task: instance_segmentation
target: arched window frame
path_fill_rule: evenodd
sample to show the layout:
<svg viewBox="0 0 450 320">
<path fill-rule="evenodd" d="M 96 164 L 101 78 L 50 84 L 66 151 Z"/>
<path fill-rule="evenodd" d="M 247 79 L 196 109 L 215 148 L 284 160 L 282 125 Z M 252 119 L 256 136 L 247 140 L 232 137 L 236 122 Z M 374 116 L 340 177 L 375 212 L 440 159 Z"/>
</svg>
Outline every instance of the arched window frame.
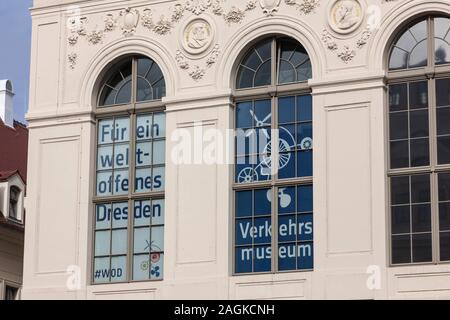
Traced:
<svg viewBox="0 0 450 320">
<path fill-rule="evenodd" d="M 235 73 L 233 79 L 233 91 L 235 111 L 235 121 L 237 117 L 237 107 L 239 103 L 252 101 L 270 100 L 271 108 L 271 121 L 270 126 L 273 130 L 279 128 L 278 117 L 278 100 L 281 98 L 307 96 L 311 97 L 311 108 L 312 104 L 311 88 L 307 80 L 292 83 L 278 84 L 278 73 L 280 65 L 281 47 L 277 44 L 281 40 L 285 40 L 294 42 L 300 46 L 302 46 L 299 42 L 294 39 L 284 36 L 276 35 L 256 40 L 243 50 L 243 54 L 238 60 L 239 63 L 235 69 Z M 312 244 L 311 267 L 300 268 L 299 262 L 296 262 L 297 269 L 281 270 L 279 266 L 278 254 L 273 254 L 279 250 L 278 235 L 278 197 L 272 196 L 270 217 L 272 228 L 271 244 L 272 254 L 270 270 L 259 272 L 253 270 L 249 272 L 238 272 L 236 266 L 236 258 L 237 246 L 236 242 L 237 218 L 237 192 L 251 191 L 253 195 L 253 202 L 255 199 L 255 191 L 271 190 L 272 195 L 277 194 L 285 188 L 294 188 L 297 195 L 299 187 L 313 188 L 313 174 L 303 177 L 297 177 L 290 179 L 279 179 L 278 174 L 271 175 L 271 179 L 267 181 L 260 181 L 248 183 L 239 183 L 236 181 L 237 173 L 237 166 L 234 164 L 232 190 L 233 188 L 233 224 L 232 241 L 233 245 L 232 272 L 233 275 L 243 275 L 273 273 L 296 272 L 313 271 L 313 260 L 314 244 L 311 233 L 311 241 L 307 242 Z M 239 73 L 239 68 L 243 60 L 255 46 L 268 39 L 271 41 L 271 84 L 264 86 L 247 88 L 237 89 L 237 80 Z M 274 146 L 272 162 L 278 163 L 279 159 L 277 144 L 273 144 Z M 313 207 L 312 190 L 311 192 L 311 212 L 307 213 L 313 214 Z M 237 161 L 237 156 L 235 153 L 235 161 Z M 277 137 L 272 137 L 273 142 Z M 235 122 L 235 129 L 238 128 Z"/>
<path fill-rule="evenodd" d="M 155 115 L 164 117 L 164 137 L 155 139 L 152 132 L 152 158 L 155 141 L 164 142 L 164 151 L 166 138 L 165 123 L 165 104 L 159 99 L 139 102 L 137 98 L 138 59 L 149 59 L 160 68 L 158 62 L 151 58 L 141 55 L 129 55 L 116 60 L 111 66 L 106 68 L 105 73 L 98 78 L 102 81 L 97 88 L 95 112 L 96 124 L 95 147 L 95 169 L 93 206 L 92 245 L 91 266 L 92 274 L 90 278 L 93 285 L 121 283 L 128 283 L 163 280 L 164 247 L 154 253 L 152 246 L 148 258 L 148 279 L 138 279 L 134 277 L 133 267 L 135 254 L 134 249 L 134 235 L 137 228 L 134 221 L 135 201 L 150 202 L 153 213 L 154 202 L 162 202 L 162 211 L 164 218 L 165 198 L 165 182 L 163 177 L 161 190 L 137 192 L 135 183 L 137 169 L 136 160 L 136 147 L 138 143 L 137 132 L 137 122 L 139 117 L 151 116 L 155 122 Z M 126 267 L 126 273 L 124 279 L 119 281 L 112 281 L 110 275 L 110 281 L 96 281 L 95 271 L 96 255 L 95 251 L 96 239 L 96 224 L 97 206 L 103 204 L 114 210 L 114 204 L 126 204 L 128 209 L 126 226 L 118 229 L 127 230 Z M 129 137 L 128 166 L 128 179 L 129 185 L 127 194 L 98 196 L 98 184 L 99 130 L 101 121 L 120 119 L 128 118 Z M 131 72 L 132 76 L 131 94 L 130 103 L 102 106 L 100 102 L 104 83 L 115 73 L 119 71 L 121 64 L 127 60 L 131 60 L 132 68 Z M 159 269 L 153 274 L 151 267 L 154 254 L 159 255 L 158 265 Z M 163 228 L 164 236 L 164 222 L 153 225 L 150 219 L 149 229 L 156 227 Z M 112 232 L 115 230 L 111 221 L 111 226 L 107 229 L 111 232 L 110 239 L 110 251 L 112 248 Z M 164 172 L 165 177 L 165 152 L 163 153 L 164 163 L 158 165 Z M 110 271 L 112 267 L 112 259 L 114 255 L 110 252 Z M 156 166 L 152 159 L 151 171 Z M 160 69 L 163 76 L 163 80 L 166 81 L 164 72 Z M 150 235 L 150 243 L 153 240 Z M 148 142 L 146 138 L 144 143 Z"/>
<path fill-rule="evenodd" d="M 388 239 L 389 247 L 389 264 L 393 266 L 450 263 L 450 253 L 444 261 L 441 257 L 439 219 L 439 175 L 450 171 L 450 163 L 438 164 L 437 121 L 437 82 L 443 79 L 450 79 L 450 63 L 436 64 L 435 51 L 435 18 L 450 18 L 442 15 L 430 15 L 419 17 L 403 27 L 390 46 L 387 59 L 387 82 L 389 90 L 386 115 L 387 131 L 388 170 L 387 171 L 389 196 L 389 235 Z M 394 46 L 404 33 L 421 21 L 426 21 L 428 30 L 427 39 L 427 66 L 392 70 L 388 69 Z M 423 137 L 428 140 L 428 160 L 428 164 L 413 163 L 411 149 L 411 109 L 413 113 L 415 107 L 411 107 L 411 91 L 411 84 L 426 84 L 427 94 L 427 105 L 425 109 L 428 113 L 428 137 Z M 421 232 L 413 232 L 419 229 L 413 225 L 413 210 L 416 205 L 413 194 L 414 185 L 424 176 L 429 176 L 429 201 L 423 202 L 424 206 L 429 204 L 431 213 L 430 230 Z M 408 134 L 408 165 L 403 167 L 394 164 L 392 144 L 396 142 L 393 138 L 394 122 L 392 114 L 406 112 L 408 115 Z M 394 86 L 406 88 L 406 101 L 405 110 L 393 111 L 391 100 L 391 96 Z M 394 225 L 394 216 L 398 215 L 401 207 L 409 206 L 409 232 L 398 232 L 399 227 Z M 398 188 L 396 184 L 403 180 L 408 178 L 409 198 L 409 204 L 397 204 L 395 192 Z M 430 258 L 424 257 L 419 258 L 420 254 L 418 243 L 419 235 L 431 234 Z M 395 247 L 400 245 L 401 238 L 406 242 L 409 236 L 409 261 L 405 258 L 395 257 Z"/>
</svg>

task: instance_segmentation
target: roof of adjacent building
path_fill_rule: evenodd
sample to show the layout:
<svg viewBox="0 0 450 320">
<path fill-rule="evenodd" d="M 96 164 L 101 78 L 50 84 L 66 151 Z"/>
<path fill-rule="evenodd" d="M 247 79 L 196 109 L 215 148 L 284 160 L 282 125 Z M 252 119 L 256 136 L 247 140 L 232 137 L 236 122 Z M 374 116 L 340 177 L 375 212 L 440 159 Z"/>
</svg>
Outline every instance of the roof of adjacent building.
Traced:
<svg viewBox="0 0 450 320">
<path fill-rule="evenodd" d="M 28 138 L 28 130 L 26 126 L 18 121 L 14 121 L 14 128 L 5 125 L 0 118 L 0 173 L 6 174 L 11 173 L 12 176 L 17 171 L 26 185 L 27 173 L 27 160 Z"/>
</svg>

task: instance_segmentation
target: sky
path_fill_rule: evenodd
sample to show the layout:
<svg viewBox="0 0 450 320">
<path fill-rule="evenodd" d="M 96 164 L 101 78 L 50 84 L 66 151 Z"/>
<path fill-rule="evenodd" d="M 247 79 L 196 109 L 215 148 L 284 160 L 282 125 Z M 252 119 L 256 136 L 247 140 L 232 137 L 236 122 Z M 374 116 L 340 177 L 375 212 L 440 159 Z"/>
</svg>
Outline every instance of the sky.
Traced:
<svg viewBox="0 0 450 320">
<path fill-rule="evenodd" d="M 32 0 L 0 0 L 0 60 L 0 79 L 8 79 L 12 81 L 14 93 L 14 119 L 25 123 L 24 117 L 28 107 L 29 76 L 30 56 L 31 34 L 31 21 L 29 9 L 32 7 Z"/>
</svg>

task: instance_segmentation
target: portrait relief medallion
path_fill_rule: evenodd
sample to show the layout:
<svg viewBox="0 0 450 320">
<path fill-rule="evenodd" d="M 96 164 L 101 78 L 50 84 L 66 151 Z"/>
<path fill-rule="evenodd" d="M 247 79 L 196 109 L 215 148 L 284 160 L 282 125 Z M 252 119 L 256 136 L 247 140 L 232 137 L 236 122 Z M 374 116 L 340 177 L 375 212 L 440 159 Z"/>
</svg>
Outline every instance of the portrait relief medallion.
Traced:
<svg viewBox="0 0 450 320">
<path fill-rule="evenodd" d="M 361 24 L 364 18 L 363 7 L 359 0 L 338 0 L 333 3 L 330 8 L 329 13 L 329 25 L 335 32 L 343 34 L 347 34 L 352 32 L 356 30 Z"/>
<path fill-rule="evenodd" d="M 210 46 L 214 38 L 213 30 L 209 22 L 204 19 L 195 19 L 186 25 L 184 32 L 184 38 L 182 42 L 184 50 L 191 54 L 199 54 L 207 50 Z"/>
</svg>

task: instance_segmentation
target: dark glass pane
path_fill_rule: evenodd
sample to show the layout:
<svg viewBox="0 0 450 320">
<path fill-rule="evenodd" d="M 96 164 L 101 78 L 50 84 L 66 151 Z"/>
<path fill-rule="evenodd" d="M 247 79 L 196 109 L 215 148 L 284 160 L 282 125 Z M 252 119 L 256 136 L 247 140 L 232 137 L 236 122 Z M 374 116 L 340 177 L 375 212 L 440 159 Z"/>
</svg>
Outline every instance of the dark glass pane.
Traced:
<svg viewBox="0 0 450 320">
<path fill-rule="evenodd" d="M 296 71 L 293 65 L 290 63 L 286 61 L 282 60 L 280 63 L 279 78 L 279 84 L 291 83 L 296 81 L 297 80 L 297 76 Z"/>
<path fill-rule="evenodd" d="M 450 173 L 440 173 L 438 177 L 439 195 L 439 200 L 440 202 L 445 201 L 450 201 Z"/>
<path fill-rule="evenodd" d="M 414 37 L 414 39 L 418 42 L 419 42 L 427 38 L 428 32 L 428 26 L 427 19 L 424 20 L 419 22 L 410 28 L 410 31 Z"/>
<path fill-rule="evenodd" d="M 428 42 L 427 40 L 423 40 L 415 46 L 410 54 L 409 61 L 409 68 L 414 68 L 423 67 L 427 65 L 428 51 Z"/>
<path fill-rule="evenodd" d="M 428 83 L 425 81 L 421 82 L 416 82 L 410 83 L 409 91 L 410 101 L 409 100 L 410 109 L 427 108 L 428 106 Z"/>
<path fill-rule="evenodd" d="M 251 52 L 246 58 L 243 62 L 242 65 L 243 65 L 255 71 L 258 69 L 258 68 L 263 62 L 258 54 L 255 50 L 252 50 Z"/>
<path fill-rule="evenodd" d="M 440 203 L 439 206 L 439 227 L 440 231 L 450 231 L 450 202 L 446 202 L 444 203 Z"/>
<path fill-rule="evenodd" d="M 271 40 L 267 40 L 259 44 L 255 47 L 256 50 L 259 54 L 263 61 L 265 61 L 271 57 Z"/>
<path fill-rule="evenodd" d="M 296 220 L 296 215 L 289 215 L 285 216 L 280 216 L 279 219 L 279 230 L 278 241 L 281 242 L 289 242 L 296 241 L 296 236 L 298 224 Z"/>
<path fill-rule="evenodd" d="M 405 168 L 409 167 L 409 152 L 408 141 L 397 141 L 395 142 L 391 142 L 390 145 L 390 150 L 391 168 L 394 169 L 401 168 Z"/>
<path fill-rule="evenodd" d="M 313 152 L 311 151 L 301 151 L 297 152 L 297 176 L 300 177 L 308 177 L 313 176 Z"/>
<path fill-rule="evenodd" d="M 411 247 L 410 236 L 408 235 L 402 235 L 398 236 L 392 236 L 392 264 L 410 263 L 411 261 Z"/>
<path fill-rule="evenodd" d="M 280 179 L 284 179 L 293 178 L 296 176 L 295 171 L 296 160 L 295 157 L 295 152 L 292 152 L 288 153 L 280 153 L 279 156 L 280 165 L 279 166 L 278 176 Z"/>
<path fill-rule="evenodd" d="M 442 108 L 437 108 L 437 135 L 450 135 L 450 108 L 448 107 L 443 108 L 441 107 Z"/>
<path fill-rule="evenodd" d="M 278 213 L 281 214 L 292 213 L 296 212 L 296 188 L 294 187 L 288 187 L 286 188 L 279 188 L 278 203 Z"/>
<path fill-rule="evenodd" d="M 270 60 L 266 62 L 257 70 L 254 81 L 254 85 L 255 87 L 260 86 L 270 85 L 271 83 L 271 62 Z"/>
<path fill-rule="evenodd" d="M 100 106 L 103 106 L 114 105 L 114 102 L 117 91 L 113 89 L 108 86 L 105 86 L 101 95 L 100 102 Z"/>
<path fill-rule="evenodd" d="M 435 54 L 436 64 L 439 65 L 450 63 L 450 45 L 449 40 L 447 40 L 435 38 Z"/>
<path fill-rule="evenodd" d="M 310 59 L 299 66 L 297 68 L 297 81 L 305 81 L 311 78 L 312 78 L 312 67 Z"/>
<path fill-rule="evenodd" d="M 412 140 L 410 141 L 411 163 L 411 167 L 416 167 L 429 165 L 429 142 L 428 138 L 424 139 L 420 139 Z"/>
<path fill-rule="evenodd" d="M 394 47 L 392 51 L 389 64 L 389 70 L 406 69 L 407 67 L 408 59 L 409 55 L 408 52 L 400 48 L 396 47 Z"/>
<path fill-rule="evenodd" d="M 253 227 L 253 223 L 252 219 L 238 219 L 237 221 L 236 219 L 235 239 L 236 245 L 252 245 L 253 241 L 253 239 L 251 235 L 251 231 Z"/>
<path fill-rule="evenodd" d="M 137 71 L 139 76 L 144 77 L 146 77 L 154 63 L 151 59 L 143 58 L 139 59 L 138 60 L 138 66 Z"/>
<path fill-rule="evenodd" d="M 253 248 L 251 247 L 244 247 L 240 248 L 236 248 L 235 253 L 235 272 L 238 273 L 248 273 L 252 272 L 253 262 Z"/>
<path fill-rule="evenodd" d="M 291 97 L 287 97 L 279 98 L 278 101 L 278 114 L 279 122 L 280 124 L 285 123 L 290 123 L 295 122 L 295 117 L 296 119 L 295 112 L 296 112 L 295 97 L 293 96 Z"/>
<path fill-rule="evenodd" d="M 160 99 L 166 95 L 166 89 L 165 82 L 164 78 L 161 78 L 159 81 L 153 84 L 153 100 Z"/>
<path fill-rule="evenodd" d="M 306 142 L 312 140 L 313 136 L 313 128 L 311 123 L 306 123 L 297 126 L 297 145 L 298 143 L 300 145 L 300 149 L 305 150 L 310 149 L 312 148 L 308 148 L 309 144 Z"/>
<path fill-rule="evenodd" d="M 290 60 L 296 49 L 297 45 L 292 41 L 280 41 L 281 45 L 281 59 L 288 61 L 290 61 Z"/>
<path fill-rule="evenodd" d="M 302 215 L 297 215 L 298 226 L 297 239 L 299 241 L 312 241 L 313 239 L 313 215 L 311 214 L 300 214 Z"/>
<path fill-rule="evenodd" d="M 313 247 L 313 243 L 311 242 L 307 242 L 309 243 L 298 243 L 297 246 L 297 251 L 298 255 L 297 262 L 297 268 L 300 270 L 306 270 L 313 269 L 313 256 L 314 252 Z"/>
<path fill-rule="evenodd" d="M 414 111 L 410 112 L 410 137 L 413 138 L 428 137 L 429 133 L 428 111 L 429 110 L 417 110 L 419 111 Z"/>
<path fill-rule="evenodd" d="M 443 261 L 450 261 L 450 232 L 441 232 L 440 235 L 440 260 Z"/>
<path fill-rule="evenodd" d="M 431 205 L 427 204 L 425 205 L 412 205 L 412 231 L 413 233 L 420 232 L 431 232 Z"/>
<path fill-rule="evenodd" d="M 297 189 L 298 194 L 297 197 L 297 212 L 302 213 L 308 212 L 312 212 L 313 210 L 313 187 L 314 186 L 311 185 L 307 186 L 298 186 Z"/>
<path fill-rule="evenodd" d="M 138 78 L 137 85 L 137 101 L 145 101 L 152 100 L 153 98 L 153 92 L 152 88 L 148 82 L 148 81 L 142 78 Z"/>
<path fill-rule="evenodd" d="M 409 204 L 410 202 L 410 193 L 409 176 L 405 176 L 407 177 L 395 177 L 391 178 L 391 201 L 393 205 L 405 204 Z"/>
<path fill-rule="evenodd" d="M 312 121 L 313 116 L 312 115 L 312 96 L 310 95 L 303 95 L 297 97 L 297 121 L 303 122 L 304 121 Z"/>
<path fill-rule="evenodd" d="M 254 246 L 254 272 L 267 272 L 271 270 L 271 247 L 269 246 Z"/>
<path fill-rule="evenodd" d="M 406 83 L 401 84 L 391 85 L 389 87 L 389 97 L 390 111 L 398 111 L 407 110 L 408 108 L 408 96 L 407 92 L 408 87 Z"/>
<path fill-rule="evenodd" d="M 254 106 L 255 116 L 254 114 L 255 125 L 256 127 L 271 126 L 271 100 L 257 100 L 259 101 L 255 101 Z"/>
<path fill-rule="evenodd" d="M 255 190 L 254 193 L 254 214 L 257 215 L 271 215 L 272 210 L 271 209 L 271 189 L 263 189 L 261 190 Z"/>
<path fill-rule="evenodd" d="M 125 104 L 130 102 L 131 100 L 131 90 L 132 86 L 131 79 L 130 77 L 127 82 L 120 88 L 117 94 L 115 104 Z"/>
<path fill-rule="evenodd" d="M 279 133 L 279 137 L 280 141 L 279 146 L 280 152 L 282 152 L 293 151 L 295 147 L 296 143 L 295 138 L 296 140 L 296 126 L 294 125 L 287 125 L 287 124 L 280 127 Z"/>
<path fill-rule="evenodd" d="M 241 192 L 236 192 L 236 217 L 248 217 L 252 216 L 252 191 L 239 191 Z"/>
<path fill-rule="evenodd" d="M 252 115 L 253 111 L 253 107 L 252 102 L 241 102 L 243 103 L 238 103 L 236 109 L 236 127 L 239 128 L 249 128 L 253 127 L 253 119 Z"/>
<path fill-rule="evenodd" d="M 237 81 L 237 88 L 240 89 L 245 88 L 249 88 L 253 87 L 253 80 L 255 73 L 255 72 L 251 70 L 244 67 L 241 67 L 238 74 Z"/>
<path fill-rule="evenodd" d="M 444 137 L 439 137 L 437 138 L 438 158 L 438 164 L 449 164 L 450 162 L 450 136 L 442 136 Z"/>
<path fill-rule="evenodd" d="M 254 244 L 271 244 L 271 219 L 270 217 L 268 218 L 256 218 L 254 221 L 254 227 L 255 225 L 257 231 L 254 237 Z"/>
<path fill-rule="evenodd" d="M 415 176 L 411 176 L 411 203 L 423 203 L 430 202 L 430 176 L 428 175 L 413 175 Z"/>
<path fill-rule="evenodd" d="M 396 113 L 391 113 L 390 116 L 390 140 L 393 140 L 408 139 L 408 112 L 398 112 Z"/>
<path fill-rule="evenodd" d="M 428 262 L 432 261 L 432 240 L 431 233 L 429 234 L 414 234 L 412 235 L 413 255 L 413 262 L 417 263 L 422 262 Z"/>
<path fill-rule="evenodd" d="M 299 46 L 298 46 L 296 51 L 293 54 L 290 60 L 290 61 L 293 65 L 297 67 L 301 65 L 305 64 L 305 62 L 309 61 L 309 57 L 306 51 L 303 47 Z"/>
<path fill-rule="evenodd" d="M 447 79 L 440 79 L 436 80 L 436 84 L 437 106 L 450 106 L 450 78 L 445 78 Z"/>
<path fill-rule="evenodd" d="M 290 243 L 292 244 L 287 244 L 279 245 L 279 249 L 278 251 L 279 255 L 278 264 L 278 270 L 282 271 L 295 270 L 296 270 L 296 256 L 295 252 L 296 244 L 294 243 Z"/>
<path fill-rule="evenodd" d="M 410 233 L 410 207 L 411 206 L 408 205 L 404 206 L 395 206 L 391 208 L 391 229 L 392 234 L 395 234 Z"/>
</svg>

